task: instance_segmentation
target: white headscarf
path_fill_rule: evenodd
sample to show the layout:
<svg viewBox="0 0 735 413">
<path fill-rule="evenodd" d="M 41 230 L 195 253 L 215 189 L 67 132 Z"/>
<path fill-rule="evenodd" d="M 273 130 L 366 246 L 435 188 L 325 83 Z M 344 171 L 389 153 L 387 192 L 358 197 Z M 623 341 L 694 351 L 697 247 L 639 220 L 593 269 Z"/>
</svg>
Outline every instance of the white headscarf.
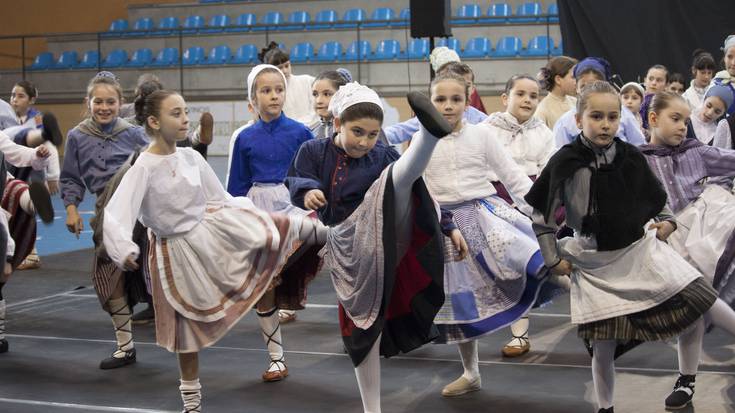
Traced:
<svg viewBox="0 0 735 413">
<path fill-rule="evenodd" d="M 255 107 L 253 101 L 254 97 L 252 89 L 254 84 L 257 77 L 263 70 L 268 69 L 273 69 L 279 73 L 283 79 L 284 83 L 284 88 L 287 84 L 285 76 L 278 67 L 268 64 L 259 64 L 253 68 L 250 72 L 247 77 L 247 84 L 248 98 L 250 103 Z"/>
<path fill-rule="evenodd" d="M 355 82 L 352 82 L 340 87 L 331 99 L 327 110 L 332 113 L 335 118 L 339 118 L 344 111 L 346 109 L 358 103 L 374 103 L 383 110 L 383 108 L 381 100 L 377 93 L 368 87 Z"/>
<path fill-rule="evenodd" d="M 458 54 L 454 50 L 447 47 L 441 46 L 433 49 L 429 57 L 430 61 L 432 67 L 435 72 L 439 70 L 444 64 L 451 62 L 460 62 L 460 58 Z"/>
<path fill-rule="evenodd" d="M 726 53 L 729 48 L 735 46 L 735 35 L 730 35 L 725 39 L 724 44 L 721 50 L 722 50 Z"/>
</svg>

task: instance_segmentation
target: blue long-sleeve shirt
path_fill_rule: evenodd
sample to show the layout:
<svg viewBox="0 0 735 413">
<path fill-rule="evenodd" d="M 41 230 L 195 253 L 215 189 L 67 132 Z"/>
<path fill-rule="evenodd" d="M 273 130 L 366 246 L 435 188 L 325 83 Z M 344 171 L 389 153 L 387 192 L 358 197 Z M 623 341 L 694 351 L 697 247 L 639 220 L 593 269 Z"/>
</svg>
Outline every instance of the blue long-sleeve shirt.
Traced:
<svg viewBox="0 0 735 413">
<path fill-rule="evenodd" d="M 132 126 L 120 131 L 110 138 L 106 139 L 85 133 L 77 126 L 68 133 L 60 178 L 61 196 L 65 206 L 72 205 L 78 206 L 84 198 L 86 188 L 96 195 L 102 191 L 109 180 L 134 151 L 148 145 L 149 138 L 142 127 Z"/>
<path fill-rule="evenodd" d="M 237 137 L 233 150 L 227 191 L 234 196 L 245 196 L 254 183 L 283 183 L 292 160 L 300 147 L 304 142 L 314 139 L 312 133 L 302 124 L 287 117 L 282 113 L 279 117 L 270 122 L 260 121 L 242 131 Z"/>
<path fill-rule="evenodd" d="M 383 130 L 388 143 L 396 145 L 410 140 L 415 133 L 419 130 L 419 123 L 418 118 L 414 117 L 406 121 L 386 127 Z M 488 116 L 488 115 L 471 106 L 468 106 L 463 113 L 463 117 L 469 124 L 477 124 L 485 120 Z"/>
</svg>

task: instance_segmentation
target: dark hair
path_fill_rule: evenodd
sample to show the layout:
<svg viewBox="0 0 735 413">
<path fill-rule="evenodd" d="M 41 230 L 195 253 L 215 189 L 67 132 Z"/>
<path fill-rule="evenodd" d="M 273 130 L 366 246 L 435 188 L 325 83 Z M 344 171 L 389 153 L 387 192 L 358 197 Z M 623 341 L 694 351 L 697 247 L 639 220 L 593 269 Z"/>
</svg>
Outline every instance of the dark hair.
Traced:
<svg viewBox="0 0 735 413">
<path fill-rule="evenodd" d="M 29 81 L 25 80 L 22 80 L 18 82 L 14 85 L 23 88 L 26 94 L 32 99 L 37 97 L 38 96 L 38 92 L 36 87 Z"/>
<path fill-rule="evenodd" d="M 649 67 L 646 73 L 646 78 L 648 73 L 649 72 L 654 69 L 661 70 L 665 71 L 665 83 L 669 83 L 669 71 L 667 67 L 663 65 L 659 64 L 656 64 L 650 67 Z"/>
<path fill-rule="evenodd" d="M 703 49 L 695 49 L 692 55 L 692 70 L 710 70 L 714 72 L 717 70 L 717 65 L 713 56 L 708 52 Z"/>
<path fill-rule="evenodd" d="M 676 93 L 665 91 L 657 92 L 653 97 L 650 104 L 648 112 L 653 112 L 659 114 L 665 109 L 668 108 L 673 100 L 679 100 L 684 103 L 686 103 L 683 97 Z"/>
<path fill-rule="evenodd" d="M 532 81 L 538 85 L 539 83 L 537 79 L 528 74 L 519 74 L 511 76 L 505 85 L 504 93 L 507 94 L 511 91 L 517 81 L 523 79 L 527 79 Z"/>
<path fill-rule="evenodd" d="M 135 120 L 139 125 L 144 126 L 146 123 L 147 115 L 144 114 L 144 107 L 146 98 L 155 92 L 163 89 L 162 84 L 156 80 L 150 80 L 139 85 L 136 89 L 137 94 L 134 100 Z"/>
<path fill-rule="evenodd" d="M 571 69 L 576 65 L 578 61 L 572 57 L 562 56 L 558 56 L 549 61 L 545 67 L 541 68 L 537 76 L 537 80 L 542 88 L 550 92 L 556 87 L 555 76 L 566 76 Z"/>
<path fill-rule="evenodd" d="M 96 87 L 101 85 L 105 86 L 109 86 L 113 88 L 116 92 L 118 96 L 119 103 L 122 104 L 124 99 L 123 100 L 123 96 L 122 89 L 117 78 L 113 73 L 106 71 L 102 71 L 97 74 L 92 78 L 88 84 L 86 91 L 87 95 L 87 99 L 91 99 L 93 94 Z M 86 107 L 86 115 L 89 115 L 89 107 Z"/>
<path fill-rule="evenodd" d="M 445 71 L 434 78 L 431 83 L 430 88 L 432 88 L 437 84 L 443 81 L 451 80 L 459 83 L 463 87 L 465 94 L 466 101 L 469 101 L 469 85 L 466 81 L 463 76 L 450 71 Z"/>
<path fill-rule="evenodd" d="M 618 104 L 621 104 L 617 90 L 609 82 L 603 81 L 596 81 L 585 86 L 578 96 L 577 105 L 577 114 L 581 116 L 588 104 L 589 97 L 594 94 L 611 94 L 617 97 Z"/>
<path fill-rule="evenodd" d="M 475 77 L 473 71 L 470 66 L 464 63 L 458 62 L 448 62 L 443 65 L 436 71 L 436 75 L 438 76 L 445 73 L 452 73 L 461 76 L 470 75 L 473 82 Z"/>
<path fill-rule="evenodd" d="M 278 66 L 290 61 L 290 56 L 287 52 L 279 48 L 279 44 L 272 41 L 265 48 L 261 49 L 261 51 L 258 55 L 259 60 L 263 63 Z"/>
<path fill-rule="evenodd" d="M 686 81 L 684 77 L 681 73 L 674 73 L 669 76 L 668 77 L 668 84 L 676 82 L 682 84 L 682 85 L 686 85 Z"/>
<path fill-rule="evenodd" d="M 342 124 L 360 119 L 367 118 L 377 120 L 382 124 L 383 120 L 383 112 L 379 105 L 368 102 L 361 102 L 346 108 L 339 116 L 340 121 Z"/>
<path fill-rule="evenodd" d="M 348 83 L 348 81 L 345 76 L 341 73 L 335 70 L 327 70 L 319 73 L 312 84 L 312 85 L 320 80 L 327 80 L 331 82 L 332 87 L 336 90 Z"/>
<path fill-rule="evenodd" d="M 138 107 L 138 103 L 136 100 L 136 120 L 141 119 L 143 120 L 142 125 L 144 125 L 148 133 L 151 134 L 154 132 L 149 126 L 147 120 L 149 116 L 160 117 L 161 103 L 167 98 L 174 95 L 177 95 L 177 92 L 168 90 L 157 90 L 146 96 L 141 106 L 140 116 L 137 112 Z"/>
<path fill-rule="evenodd" d="M 599 81 L 606 81 L 606 76 L 604 73 L 597 69 L 593 67 L 588 67 L 576 74 L 575 78 L 578 80 L 578 79 L 587 74 L 590 73 L 594 74 L 598 80 Z"/>
</svg>

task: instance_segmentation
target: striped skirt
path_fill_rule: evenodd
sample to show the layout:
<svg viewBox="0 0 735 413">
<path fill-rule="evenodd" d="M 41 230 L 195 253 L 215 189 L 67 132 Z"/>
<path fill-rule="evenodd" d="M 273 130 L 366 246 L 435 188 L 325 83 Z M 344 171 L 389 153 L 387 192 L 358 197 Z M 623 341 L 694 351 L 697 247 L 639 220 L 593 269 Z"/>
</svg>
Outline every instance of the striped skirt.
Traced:
<svg viewBox="0 0 735 413">
<path fill-rule="evenodd" d="M 35 215 L 26 214 L 20 206 L 20 199 L 23 194 L 28 191 L 28 184 L 20 180 L 14 179 L 7 181 L 0 206 L 11 214 L 8 224 L 10 234 L 15 243 L 15 253 L 10 262 L 13 269 L 17 268 L 31 252 L 35 244 L 37 227 Z"/>
</svg>

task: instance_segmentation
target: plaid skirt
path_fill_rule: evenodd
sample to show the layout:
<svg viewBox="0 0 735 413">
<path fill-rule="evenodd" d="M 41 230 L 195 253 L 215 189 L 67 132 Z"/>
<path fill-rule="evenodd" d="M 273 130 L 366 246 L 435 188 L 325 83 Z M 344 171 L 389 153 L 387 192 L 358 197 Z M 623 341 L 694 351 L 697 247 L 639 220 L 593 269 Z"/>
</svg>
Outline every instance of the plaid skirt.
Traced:
<svg viewBox="0 0 735 413">
<path fill-rule="evenodd" d="M 681 291 L 662 303 L 652 308 L 635 313 L 578 325 L 578 337 L 588 340 L 652 341 L 663 340 L 679 335 L 700 317 L 709 310 L 717 298 L 717 292 L 702 276 L 694 280 Z"/>
</svg>

